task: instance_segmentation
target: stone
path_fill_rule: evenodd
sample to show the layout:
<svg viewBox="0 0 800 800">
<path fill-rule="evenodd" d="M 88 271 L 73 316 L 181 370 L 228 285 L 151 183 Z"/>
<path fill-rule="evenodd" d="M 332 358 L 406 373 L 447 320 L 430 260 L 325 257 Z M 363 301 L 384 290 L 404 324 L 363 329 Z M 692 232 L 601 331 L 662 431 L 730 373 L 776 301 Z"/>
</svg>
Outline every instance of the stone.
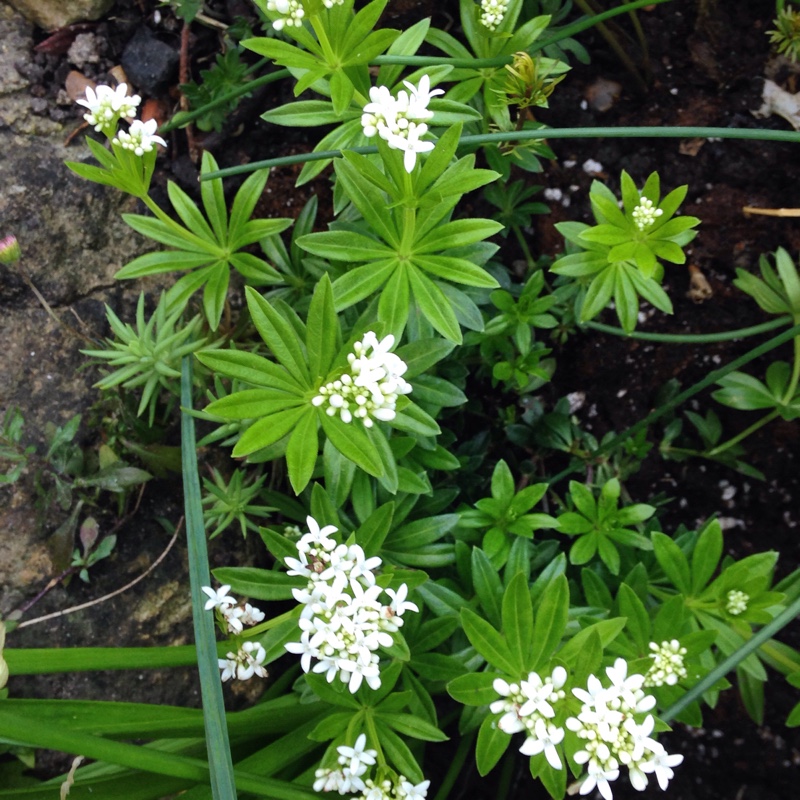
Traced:
<svg viewBox="0 0 800 800">
<path fill-rule="evenodd" d="M 35 72 L 32 60 L 32 25 L 9 6 L 0 4 L 0 133 L 6 128 L 17 134 L 47 134 L 58 133 L 64 130 L 62 126 L 45 117 L 37 116 L 32 105 L 32 98 L 27 91 L 31 82 L 27 74 Z"/>
<path fill-rule="evenodd" d="M 154 36 L 147 27 L 141 26 L 126 45 L 121 58 L 121 64 L 129 80 L 138 91 L 152 95 L 165 88 L 174 77 L 178 67 L 180 57 L 177 51 Z"/>
<path fill-rule="evenodd" d="M 79 21 L 90 21 L 97 20 L 107 12 L 113 4 L 114 0 L 5 0 L 33 23 L 47 31 L 52 31 Z"/>
</svg>

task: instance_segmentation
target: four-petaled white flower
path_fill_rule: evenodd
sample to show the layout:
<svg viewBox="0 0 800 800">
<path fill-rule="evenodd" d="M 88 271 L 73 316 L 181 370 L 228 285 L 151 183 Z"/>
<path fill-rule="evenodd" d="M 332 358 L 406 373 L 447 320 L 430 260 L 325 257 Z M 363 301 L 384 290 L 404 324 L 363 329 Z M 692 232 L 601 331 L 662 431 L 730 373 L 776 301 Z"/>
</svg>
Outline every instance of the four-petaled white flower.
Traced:
<svg viewBox="0 0 800 800">
<path fill-rule="evenodd" d="M 654 773 L 661 789 L 666 790 L 669 782 L 674 776 L 674 772 L 672 768 L 681 764 L 685 758 L 680 754 L 668 754 L 663 748 L 653 756 L 654 757 L 642 765 L 642 771 L 649 774 Z"/>
<path fill-rule="evenodd" d="M 223 585 L 216 591 L 212 587 L 206 586 L 202 587 L 202 591 L 210 598 L 205 604 L 204 609 L 209 610 L 216 608 L 222 608 L 236 605 L 236 599 L 227 594 L 231 587 L 230 585 Z"/>
</svg>

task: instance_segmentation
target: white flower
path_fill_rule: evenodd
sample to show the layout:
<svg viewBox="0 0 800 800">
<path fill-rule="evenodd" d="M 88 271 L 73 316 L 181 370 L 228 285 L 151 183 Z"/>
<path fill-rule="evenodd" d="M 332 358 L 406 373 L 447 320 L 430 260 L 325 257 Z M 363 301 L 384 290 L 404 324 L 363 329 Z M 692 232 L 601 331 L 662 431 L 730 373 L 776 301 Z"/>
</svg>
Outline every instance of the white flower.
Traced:
<svg viewBox="0 0 800 800">
<path fill-rule="evenodd" d="M 507 10 L 509 0 L 481 0 L 480 7 L 481 7 L 480 22 L 489 30 L 494 31 L 501 24 Z"/>
<path fill-rule="evenodd" d="M 595 767 L 590 766 L 588 775 L 580 787 L 579 792 L 581 796 L 587 795 L 596 787 L 605 800 L 613 800 L 613 794 L 609 782 L 616 780 L 619 776 L 619 769 L 609 769 L 605 770 Z"/>
<path fill-rule="evenodd" d="M 642 771 L 649 774 L 654 773 L 661 789 L 666 790 L 669 782 L 674 776 L 674 772 L 672 768 L 679 765 L 683 762 L 683 755 L 679 754 L 669 755 L 663 748 L 655 754 L 653 758 L 641 765 Z"/>
<path fill-rule="evenodd" d="M 98 131 L 104 130 L 113 131 L 119 118 L 131 118 L 135 116 L 137 108 L 141 101 L 140 95 L 127 96 L 127 84 L 121 83 L 114 89 L 106 85 L 98 85 L 95 90 L 88 86 L 85 91 L 85 98 L 75 101 L 88 109 L 88 113 L 84 115 L 84 119 Z"/>
<path fill-rule="evenodd" d="M 560 744 L 565 735 L 564 729 L 552 724 L 548 724 L 544 719 L 538 718 L 534 727 L 534 735 L 528 737 L 520 748 L 520 752 L 526 755 L 536 755 L 543 752 L 549 764 L 555 769 L 562 769 L 562 763 L 556 745 Z"/>
<path fill-rule="evenodd" d="M 276 12 L 282 15 L 272 23 L 274 29 L 279 31 L 286 27 L 300 27 L 305 13 L 304 9 L 300 0 L 268 0 L 266 10 Z"/>
<path fill-rule="evenodd" d="M 749 599 L 750 599 L 748 594 L 739 590 L 732 590 L 728 592 L 727 597 L 726 609 L 731 615 L 738 616 L 746 611 Z"/>
<path fill-rule="evenodd" d="M 338 761 L 339 764 L 348 768 L 354 773 L 358 771 L 361 765 L 370 766 L 376 764 L 377 751 L 373 749 L 365 749 L 366 745 L 366 735 L 362 732 L 357 738 L 355 743 L 352 747 L 343 745 L 336 748 L 339 754 Z"/>
<path fill-rule="evenodd" d="M 393 616 L 400 616 L 407 611 L 419 612 L 418 606 L 414 603 L 406 600 L 408 593 L 408 587 L 405 583 L 400 586 L 396 592 L 388 588 L 384 591 L 393 599 L 388 607 L 391 611 Z"/>
<path fill-rule="evenodd" d="M 367 428 L 374 426 L 373 420 L 390 421 L 397 415 L 395 410 L 398 396 L 412 392 L 412 388 L 402 376 L 407 371 L 407 365 L 395 354 L 388 351 L 394 344 L 394 337 L 390 335 L 379 341 L 374 333 L 370 331 L 358 342 L 353 344 L 353 352 L 348 355 L 349 372 L 344 373 L 341 377 L 320 387 L 319 392 L 311 401 L 315 407 L 324 408 L 329 417 L 338 415 L 345 424 L 357 419 Z"/>
<path fill-rule="evenodd" d="M 235 599 L 227 594 L 231 586 L 229 585 L 223 585 L 217 591 L 208 586 L 202 587 L 202 591 L 210 598 L 205 604 L 204 609 L 209 610 L 216 608 L 222 609 L 228 606 L 233 606 L 237 603 Z"/>
<path fill-rule="evenodd" d="M 337 770 L 332 770 L 324 768 L 320 768 L 315 771 L 315 780 L 313 786 L 314 791 L 321 792 L 327 792 L 336 791 L 341 793 L 340 788 L 343 782 L 344 777 L 341 771 Z"/>
<path fill-rule="evenodd" d="M 152 151 L 156 143 L 166 147 L 166 141 L 156 134 L 158 123 L 153 119 L 143 122 L 137 119 L 130 124 L 128 132 L 118 131 L 111 143 L 121 146 L 125 149 L 133 151 L 135 155 L 141 156 L 145 153 Z"/>
<path fill-rule="evenodd" d="M 235 677 L 241 680 L 247 680 L 255 674 L 261 677 L 267 677 L 267 671 L 262 665 L 266 658 L 266 652 L 261 644 L 252 640 L 244 643 L 236 653 L 228 652 L 226 658 L 217 660 L 221 671 L 221 678 L 223 682 Z"/>
<path fill-rule="evenodd" d="M 434 147 L 434 143 L 429 141 L 422 141 L 420 137 L 424 136 L 427 131 L 427 125 L 423 123 L 410 122 L 406 130 L 403 135 L 393 135 L 389 137 L 388 142 L 391 148 L 404 151 L 404 168 L 409 173 L 413 171 L 416 161 L 416 154 L 430 152 Z"/>
<path fill-rule="evenodd" d="M 633 209 L 632 214 L 633 219 L 640 232 L 648 228 L 663 214 L 663 210 L 655 207 L 653 201 L 643 196 L 637 206 Z"/>
<path fill-rule="evenodd" d="M 388 143 L 391 148 L 404 151 L 404 167 L 409 174 L 414 169 L 417 153 L 429 152 L 434 146 L 433 142 L 422 141 L 421 137 L 427 133 L 427 126 L 425 122 L 433 116 L 433 112 L 428 109 L 428 104 L 433 97 L 445 93 L 440 89 L 430 90 L 430 76 L 424 75 L 417 86 L 407 81 L 403 81 L 407 89 L 401 89 L 395 99 L 386 86 L 371 87 L 369 94 L 371 101 L 364 106 L 361 122 L 365 136 L 369 138 L 378 134 Z"/>
<path fill-rule="evenodd" d="M 403 798 L 403 800 L 426 800 L 427 792 L 431 781 L 426 780 L 418 784 L 414 785 L 409 781 L 404 778 L 404 776 L 400 776 L 398 796 Z"/>
</svg>

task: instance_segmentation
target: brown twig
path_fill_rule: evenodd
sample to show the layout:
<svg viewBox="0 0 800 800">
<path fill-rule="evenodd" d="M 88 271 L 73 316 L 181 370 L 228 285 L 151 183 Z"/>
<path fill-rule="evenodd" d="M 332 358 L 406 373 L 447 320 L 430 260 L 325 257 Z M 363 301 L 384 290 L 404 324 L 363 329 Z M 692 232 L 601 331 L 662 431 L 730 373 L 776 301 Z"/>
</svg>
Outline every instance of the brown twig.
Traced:
<svg viewBox="0 0 800 800">
<path fill-rule="evenodd" d="M 45 587 L 32 598 L 17 609 L 11 612 L 10 618 L 19 618 L 37 603 L 50 591 L 62 581 L 79 570 L 80 566 L 70 566 L 49 581 Z M 142 484 L 140 488 L 134 509 L 116 522 L 105 536 L 113 535 L 137 513 L 140 506 L 146 484 Z"/>
<path fill-rule="evenodd" d="M 189 63 L 190 25 L 185 21 L 181 33 L 179 77 L 179 83 L 182 85 L 189 83 L 191 77 Z M 195 138 L 194 131 L 194 125 L 191 121 L 184 129 L 186 134 L 189 155 L 193 163 L 197 163 L 200 155 L 200 147 Z M 182 111 L 189 111 L 189 106 L 188 99 L 181 91 L 180 106 Z"/>
<path fill-rule="evenodd" d="M 64 609 L 36 618 L 19 623 L 18 628 L 26 627 L 52 619 L 61 617 L 93 606 L 107 601 L 120 594 L 125 592 L 137 584 L 155 570 L 168 554 L 174 545 L 183 524 L 182 516 L 174 533 L 166 548 L 152 564 L 139 576 L 124 586 L 110 593 L 103 596 L 79 605 Z"/>
<path fill-rule="evenodd" d="M 779 217 L 800 217 L 800 209 L 796 208 L 780 208 L 776 209 L 752 207 L 747 206 L 742 209 L 745 214 L 752 214 Z"/>
</svg>

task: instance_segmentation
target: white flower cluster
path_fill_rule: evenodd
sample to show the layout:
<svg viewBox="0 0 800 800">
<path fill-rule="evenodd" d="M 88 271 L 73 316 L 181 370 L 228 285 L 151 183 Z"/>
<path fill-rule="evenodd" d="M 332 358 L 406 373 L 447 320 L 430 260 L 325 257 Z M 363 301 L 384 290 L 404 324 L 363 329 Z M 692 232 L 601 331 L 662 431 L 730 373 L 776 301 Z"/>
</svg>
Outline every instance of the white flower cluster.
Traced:
<svg viewBox="0 0 800 800">
<path fill-rule="evenodd" d="M 381 686 L 378 648 L 392 646 L 392 635 L 403 623 L 402 616 L 405 611 L 418 611 L 416 604 L 407 601 L 408 587 L 403 583 L 396 592 L 377 586 L 374 572 L 382 563 L 379 557 L 367 558 L 359 545 L 339 544 L 329 536 L 339 529 L 331 525 L 321 528 L 310 515 L 306 520 L 309 531 L 297 542 L 298 558 L 285 558 L 289 575 L 301 576 L 309 580 L 306 588 L 293 590 L 294 597 L 304 606 L 299 622 L 301 632 L 300 641 L 284 645 L 288 651 L 301 656 L 301 666 L 305 672 L 324 673 L 329 683 L 338 675 L 352 693 L 356 692 L 364 680 L 374 690 Z M 386 606 L 379 598 L 384 591 L 391 599 Z"/>
<path fill-rule="evenodd" d="M 389 352 L 394 345 L 394 337 L 389 335 L 379 342 L 374 332 L 367 332 L 361 341 L 354 343 L 353 352 L 348 355 L 349 372 L 321 387 L 318 395 L 312 399 L 312 405 L 319 407 L 325 405 L 328 416 L 338 415 L 343 422 L 350 423 L 355 418 L 361 420 L 365 427 L 373 427 L 373 418 L 382 421 L 394 420 L 398 396 L 410 393 L 413 387 L 402 377 L 408 367 L 396 354 Z"/>
<path fill-rule="evenodd" d="M 655 725 L 655 718 L 649 713 L 640 724 L 636 722 L 635 715 L 643 715 L 655 706 L 655 699 L 642 691 L 645 679 L 643 675 L 627 675 L 628 665 L 624 659 L 617 659 L 614 666 L 605 669 L 611 685 L 605 688 L 596 676 L 589 675 L 586 689 L 574 688 L 571 692 L 583 703 L 579 715 L 568 717 L 563 726 L 555 722 L 564 708 L 567 670 L 557 666 L 547 679 L 534 672 L 517 684 L 496 678 L 492 686 L 502 698 L 490 704 L 490 712 L 502 715 L 497 722 L 497 728 L 509 734 L 524 732 L 527 736 L 519 752 L 532 756 L 543 754 L 553 769 L 564 769 L 558 747 L 565 738 L 566 727 L 586 743 L 572 756 L 575 762 L 586 766 L 587 774 L 579 788 L 579 794 L 585 795 L 597 789 L 606 800 L 612 800 L 611 782 L 619 777 L 621 764 L 627 766 L 632 786 L 641 792 L 647 785 L 647 774 L 654 774 L 661 788 L 665 790 L 673 774 L 672 768 L 683 762 L 683 755 L 668 755 L 663 746 L 650 737 Z"/>
<path fill-rule="evenodd" d="M 633 209 L 632 216 L 634 221 L 641 232 L 649 227 L 663 214 L 663 210 L 654 206 L 654 203 L 646 197 L 641 197 L 639 204 Z"/>
<path fill-rule="evenodd" d="M 127 84 L 121 83 L 114 89 L 106 85 L 98 85 L 95 90 L 88 86 L 85 91 L 85 99 L 76 100 L 78 104 L 82 105 L 88 109 L 88 113 L 83 118 L 98 131 L 112 139 L 112 143 L 132 151 L 138 156 L 151 151 L 157 143 L 166 147 L 166 141 L 157 134 L 158 122 L 152 119 L 145 122 L 133 118 L 141 101 L 140 95 L 127 96 Z M 129 131 L 117 131 L 117 125 L 122 118 L 130 121 Z"/>
<path fill-rule="evenodd" d="M 85 91 L 85 99 L 80 99 L 75 102 L 88 109 L 88 113 L 84 115 L 84 119 L 98 131 L 114 130 L 118 121 L 122 118 L 129 119 L 135 117 L 137 108 L 141 101 L 140 95 L 127 95 L 127 84 L 121 83 L 114 89 L 106 85 L 97 85 L 96 90 L 88 86 Z"/>
<path fill-rule="evenodd" d="M 156 143 L 166 147 L 166 141 L 156 134 L 158 123 L 154 118 L 144 122 L 137 119 L 130 124 L 128 131 L 118 131 L 117 135 L 113 138 L 112 143 L 134 152 L 136 156 L 141 156 L 145 153 L 152 151 Z"/>
<path fill-rule="evenodd" d="M 737 616 L 745 612 L 750 598 L 748 594 L 739 590 L 732 590 L 728 592 L 727 597 L 726 610 L 732 615 Z"/>
<path fill-rule="evenodd" d="M 364 106 L 361 120 L 365 135 L 369 138 L 377 134 L 388 143 L 391 148 L 404 151 L 404 166 L 407 172 L 412 172 L 415 166 L 417 153 L 430 152 L 435 143 L 421 140 L 428 130 L 426 121 L 433 117 L 433 112 L 428 109 L 428 104 L 431 98 L 444 93 L 441 89 L 430 90 L 430 78 L 424 74 L 417 87 L 407 81 L 403 82 L 407 90 L 401 89 L 395 99 L 386 86 L 371 87 L 369 94 L 371 101 Z"/>
<path fill-rule="evenodd" d="M 217 591 L 210 587 L 202 587 L 202 591 L 209 597 L 204 606 L 205 610 L 215 610 L 221 622 L 225 625 L 227 632 L 235 635 L 242 634 L 245 625 L 252 626 L 264 620 L 265 613 L 247 603 L 238 606 L 236 599 L 228 594 L 231 585 L 223 585 Z M 266 658 L 266 651 L 260 643 L 252 641 L 242 643 L 237 652 L 228 652 L 225 659 L 218 659 L 222 682 L 234 677 L 240 680 L 247 680 L 255 674 L 261 677 L 267 677 L 267 671 L 262 665 Z"/>
<path fill-rule="evenodd" d="M 481 24 L 491 31 L 495 31 L 502 22 L 508 7 L 509 0 L 481 0 L 480 7 L 481 8 L 480 19 Z"/>
<path fill-rule="evenodd" d="M 687 652 L 686 648 L 681 646 L 678 640 L 674 639 L 670 641 L 663 641 L 660 645 L 654 642 L 649 643 L 653 664 L 645 675 L 644 686 L 648 687 L 668 685 L 676 685 L 678 681 L 687 677 L 687 671 L 684 665 L 684 657 Z"/>
<path fill-rule="evenodd" d="M 313 790 L 320 792 L 336 791 L 340 794 L 361 793 L 355 800 L 425 800 L 430 781 L 424 781 L 415 786 L 402 775 L 398 776 L 396 783 L 386 779 L 378 783 L 369 778 L 364 778 L 368 768 L 376 763 L 377 751 L 373 749 L 366 749 L 366 737 L 363 733 L 358 736 L 354 747 L 344 746 L 337 747 L 339 769 L 334 770 L 325 768 L 316 769 Z"/>
<path fill-rule="evenodd" d="M 282 16 L 272 22 L 273 29 L 280 31 L 285 27 L 301 27 L 305 13 L 301 0 L 268 0 L 267 5 L 267 10 L 281 14 Z"/>
<path fill-rule="evenodd" d="M 243 643 L 236 653 L 228 652 L 226 658 L 217 660 L 221 671 L 221 678 L 222 682 L 235 677 L 239 680 L 247 680 L 255 674 L 265 679 L 268 674 L 262 663 L 266 660 L 266 651 L 260 643 L 252 641 L 248 641 Z"/>
<path fill-rule="evenodd" d="M 654 773 L 662 790 L 666 789 L 669 781 L 673 776 L 672 768 L 683 762 L 683 755 L 669 755 L 661 744 L 650 737 L 655 725 L 655 718 L 649 713 L 642 723 L 636 723 L 634 715 L 649 712 L 656 704 L 655 698 L 642 692 L 645 676 L 636 674 L 627 676 L 627 662 L 621 658 L 616 660 L 614 666 L 605 669 L 611 685 L 604 688 L 597 676 L 589 675 L 586 690 L 576 688 L 571 691 L 583 703 L 580 715 L 567 719 L 566 726 L 585 742 L 584 748 L 574 754 L 575 763 L 586 764 L 587 775 L 580 787 L 580 794 L 585 795 L 597 788 L 606 800 L 612 800 L 612 793 L 609 783 L 619 777 L 621 765 L 627 766 L 630 782 L 636 790 L 643 791 L 647 786 L 647 774 Z"/>
<path fill-rule="evenodd" d="M 527 737 L 519 751 L 527 755 L 535 755 L 544 752 L 546 759 L 554 769 L 562 769 L 562 764 L 556 747 L 564 738 L 564 729 L 552 723 L 555 713 L 552 704 L 564 699 L 565 693 L 562 688 L 567 680 L 567 671 L 562 667 L 556 667 L 550 677 L 544 680 L 535 672 L 529 673 L 527 680 L 510 684 L 502 679 L 495 679 L 493 687 L 503 699 L 495 701 L 490 705 L 490 712 L 503 714 L 497 724 L 498 728 L 506 733 L 527 732 Z"/>
</svg>

